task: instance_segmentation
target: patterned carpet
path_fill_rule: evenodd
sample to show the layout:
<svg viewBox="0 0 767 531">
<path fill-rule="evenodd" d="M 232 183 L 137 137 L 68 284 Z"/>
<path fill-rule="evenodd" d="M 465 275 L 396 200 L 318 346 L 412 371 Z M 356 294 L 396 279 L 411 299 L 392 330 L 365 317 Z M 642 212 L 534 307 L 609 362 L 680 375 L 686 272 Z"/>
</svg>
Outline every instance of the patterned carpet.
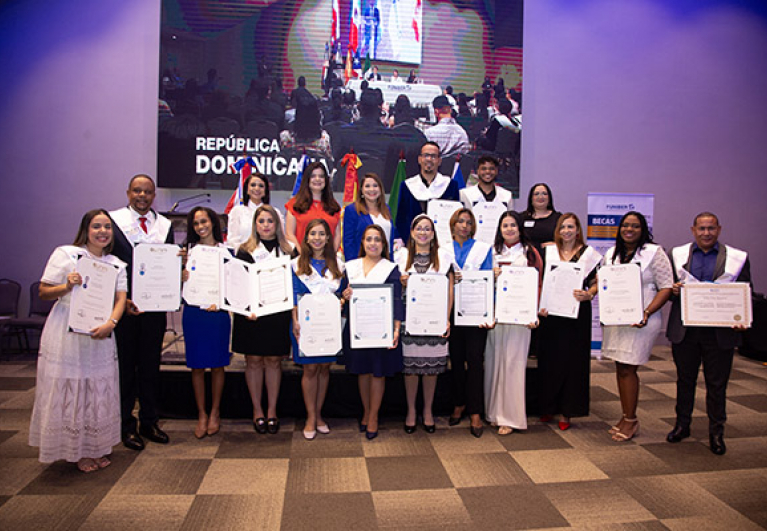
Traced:
<svg viewBox="0 0 767 531">
<path fill-rule="evenodd" d="M 675 372 L 668 347 L 657 347 L 649 364 L 641 370 L 640 436 L 625 444 L 613 443 L 605 432 L 620 413 L 612 363 L 594 360 L 592 367 L 592 416 L 577 420 L 567 432 L 531 418 L 529 430 L 500 438 L 489 425 L 481 439 L 470 437 L 467 421 L 448 429 L 446 417 L 438 420 L 436 433 L 404 434 L 401 418 L 384 419 L 378 439 L 367 442 L 352 419 L 328 419 L 332 433 L 307 442 L 303 438 L 301 420 L 282 419 L 282 431 L 276 436 L 255 434 L 248 420 L 224 421 L 221 434 L 198 441 L 192 436 L 194 421 L 162 421 L 172 440 L 168 447 L 150 443 L 141 454 L 115 447 L 112 467 L 85 476 L 68 463 L 39 464 L 36 451 L 27 445 L 29 418 L 34 398 L 35 366 L 33 361 L 0 362 L 0 529 L 142 529 L 440 529 L 609 529 L 734 530 L 767 528 L 767 366 L 737 356 L 728 394 L 727 455 L 718 457 L 709 452 L 703 386 L 699 386 L 691 438 L 674 446 L 664 440 L 674 421 Z"/>
</svg>

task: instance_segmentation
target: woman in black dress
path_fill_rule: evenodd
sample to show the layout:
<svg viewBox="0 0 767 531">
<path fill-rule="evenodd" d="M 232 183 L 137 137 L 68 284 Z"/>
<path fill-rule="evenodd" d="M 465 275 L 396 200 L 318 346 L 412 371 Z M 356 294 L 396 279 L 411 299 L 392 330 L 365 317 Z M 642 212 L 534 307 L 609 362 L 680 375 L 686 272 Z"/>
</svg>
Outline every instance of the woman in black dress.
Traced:
<svg viewBox="0 0 767 531">
<path fill-rule="evenodd" d="M 576 263 L 582 267 L 584 272 L 584 282 L 580 289 L 575 289 L 571 295 L 580 303 L 576 319 L 549 315 L 545 307 L 541 309 L 538 361 L 538 369 L 540 377 L 540 397 L 541 421 L 550 421 L 553 414 L 561 414 L 559 428 L 564 431 L 570 427 L 570 419 L 574 417 L 587 416 L 589 412 L 591 329 L 591 301 L 597 293 L 596 268 L 602 257 L 595 249 L 585 244 L 580 221 L 574 213 L 565 213 L 560 217 L 555 230 L 555 245 L 546 247 L 546 263 L 565 262 Z"/>
<path fill-rule="evenodd" d="M 561 213 L 556 211 L 553 202 L 553 195 L 548 185 L 544 183 L 537 183 L 532 186 L 529 193 L 526 210 L 521 214 L 526 233 L 543 259 L 544 255 L 543 247 L 554 241 L 555 229 Z"/>
<path fill-rule="evenodd" d="M 281 380 L 281 360 L 290 353 L 291 344 L 289 332 L 291 323 L 291 309 L 283 312 L 260 317 L 253 314 L 249 317 L 235 314 L 232 336 L 232 351 L 246 355 L 247 364 L 245 374 L 247 384 L 253 404 L 253 428 L 259 433 L 277 434 L 280 425 L 276 410 Z M 269 205 L 263 205 L 255 211 L 251 237 L 239 247 L 236 257 L 250 263 L 257 263 L 285 256 L 293 257 L 295 253 L 293 246 L 285 237 L 277 211 Z M 265 380 L 267 391 L 267 414 L 265 418 L 262 406 L 262 391 Z"/>
</svg>

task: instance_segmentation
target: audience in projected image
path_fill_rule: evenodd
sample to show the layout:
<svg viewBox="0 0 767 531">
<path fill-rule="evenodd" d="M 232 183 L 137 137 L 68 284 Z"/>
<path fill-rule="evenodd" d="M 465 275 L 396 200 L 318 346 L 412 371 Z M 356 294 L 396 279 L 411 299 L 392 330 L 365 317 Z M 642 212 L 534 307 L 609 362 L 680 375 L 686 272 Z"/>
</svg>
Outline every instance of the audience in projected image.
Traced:
<svg viewBox="0 0 767 531">
<path fill-rule="evenodd" d="M 294 148 L 305 148 L 319 153 L 331 160 L 333 155 L 330 136 L 321 126 L 321 118 L 317 101 L 307 90 L 305 94 L 299 95 L 296 103 L 295 120 L 293 126 L 293 131 L 283 130 L 280 134 L 280 145 L 281 149 Z"/>
</svg>

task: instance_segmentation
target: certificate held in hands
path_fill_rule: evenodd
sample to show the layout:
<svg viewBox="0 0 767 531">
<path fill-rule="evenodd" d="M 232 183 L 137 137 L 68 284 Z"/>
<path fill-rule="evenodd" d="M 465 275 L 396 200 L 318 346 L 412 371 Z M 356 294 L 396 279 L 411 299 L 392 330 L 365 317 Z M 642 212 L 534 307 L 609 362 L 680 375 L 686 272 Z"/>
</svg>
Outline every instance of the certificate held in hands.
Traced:
<svg viewBox="0 0 767 531">
<path fill-rule="evenodd" d="M 684 284 L 681 289 L 681 300 L 682 318 L 684 326 L 698 326 L 727 327 L 742 326 L 751 327 L 753 318 L 752 313 L 751 289 L 749 283 L 739 282 L 720 284 L 706 282 Z"/>
<path fill-rule="evenodd" d="M 410 274 L 407 283 L 407 301 L 406 330 L 410 335 L 441 336 L 445 334 L 447 330 L 448 293 L 448 279 L 445 275 L 422 274 Z"/>
<path fill-rule="evenodd" d="M 494 275 L 493 271 L 462 271 L 462 282 L 455 284 L 455 296 L 454 323 L 459 326 L 476 326 L 484 324 L 491 325 L 494 320 Z"/>
<path fill-rule="evenodd" d="M 133 254 L 132 289 L 132 300 L 141 312 L 161 312 L 176 311 L 180 308 L 181 296 L 181 258 L 178 246 L 170 244 L 157 244 L 139 243 L 134 247 Z"/>
<path fill-rule="evenodd" d="M 537 319 L 538 303 L 538 285 L 539 275 L 537 270 L 532 267 L 503 266 L 497 280 L 496 295 L 496 318 L 498 323 L 524 325 L 535 323 Z"/>
<path fill-rule="evenodd" d="M 356 284 L 351 286 L 353 291 L 349 307 L 349 317 L 351 348 L 355 349 L 372 348 L 391 348 L 393 343 L 393 287 L 389 285 L 362 285 Z"/>
<path fill-rule="evenodd" d="M 580 302 L 574 297 L 574 290 L 581 289 L 583 284 L 583 267 L 579 264 L 568 262 L 555 262 L 546 264 L 540 304 L 540 309 L 546 309 L 549 315 L 557 316 L 574 319 L 578 317 Z"/>
<path fill-rule="evenodd" d="M 187 304 L 207 309 L 213 305 L 220 306 L 220 269 L 221 255 L 223 250 L 218 247 L 203 245 L 197 245 L 189 251 L 186 267 L 189 276 L 183 287 L 183 297 Z"/>
<path fill-rule="evenodd" d="M 71 298 L 69 320 L 68 324 L 70 331 L 90 335 L 92 329 L 102 325 L 110 319 L 114 304 L 116 283 L 119 269 L 116 265 L 89 258 L 85 256 L 80 256 L 76 268 L 82 279 L 82 284 L 73 288 Z"/>
<path fill-rule="evenodd" d="M 628 264 L 604 266 L 598 271 L 599 301 L 600 322 L 604 325 L 633 325 L 641 322 L 643 318 L 643 305 L 641 279 L 641 270 L 638 264 L 628 262 Z"/>
<path fill-rule="evenodd" d="M 341 309 L 338 298 L 332 294 L 308 294 L 301 297 L 298 304 L 298 318 L 300 329 L 299 342 L 300 356 L 307 357 L 332 356 L 342 349 L 341 328 Z"/>
</svg>

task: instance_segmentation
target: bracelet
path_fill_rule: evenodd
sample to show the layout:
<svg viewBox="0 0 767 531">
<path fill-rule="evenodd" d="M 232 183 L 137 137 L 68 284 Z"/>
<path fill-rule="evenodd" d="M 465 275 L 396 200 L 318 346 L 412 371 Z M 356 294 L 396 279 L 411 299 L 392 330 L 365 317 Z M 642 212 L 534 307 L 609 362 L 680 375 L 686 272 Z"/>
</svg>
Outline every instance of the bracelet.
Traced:
<svg viewBox="0 0 767 531">
<path fill-rule="evenodd" d="M 116 326 L 118 324 L 118 320 L 113 318 L 110 318 L 109 321 L 110 321 Z"/>
</svg>

